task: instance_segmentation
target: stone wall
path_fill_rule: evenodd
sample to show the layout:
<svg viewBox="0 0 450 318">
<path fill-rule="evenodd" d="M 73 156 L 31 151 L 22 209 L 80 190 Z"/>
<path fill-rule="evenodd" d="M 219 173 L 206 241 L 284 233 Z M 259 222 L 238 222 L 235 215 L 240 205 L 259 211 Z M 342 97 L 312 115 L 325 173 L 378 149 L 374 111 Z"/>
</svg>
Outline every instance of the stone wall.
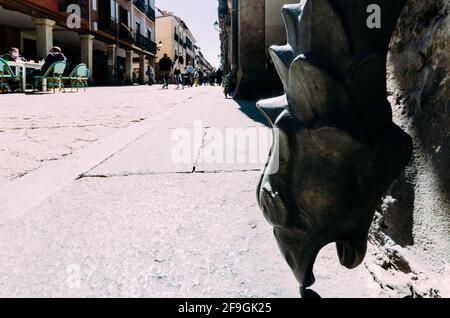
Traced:
<svg viewBox="0 0 450 318">
<path fill-rule="evenodd" d="M 282 6 L 286 4 L 299 3 L 299 0 L 265 0 L 265 14 L 266 18 L 265 29 L 265 35 L 266 47 L 276 44 L 277 45 L 286 43 L 286 34 L 285 27 L 281 12 Z"/>
<path fill-rule="evenodd" d="M 239 1 L 238 35 L 239 43 L 238 52 L 239 50 L 239 67 L 237 75 L 237 83 L 234 97 L 240 99 L 254 99 L 269 96 L 271 83 L 270 82 L 269 73 L 266 67 L 267 57 L 265 53 L 265 0 L 248 0 L 244 1 Z"/>
<path fill-rule="evenodd" d="M 450 63 L 450 19 L 449 15 L 450 3 L 446 0 L 425 1 L 421 0 L 410 0 L 405 8 L 391 42 L 391 51 L 388 60 L 388 84 L 389 96 L 393 111 L 394 121 L 414 138 L 414 158 L 404 174 L 393 184 L 380 209 L 372 234 L 372 238 L 380 248 L 380 254 L 373 259 L 380 267 L 365 264 L 381 284 L 395 289 L 403 296 L 416 296 L 435 297 L 450 296 L 450 101 L 450 81 L 449 77 Z"/>
</svg>

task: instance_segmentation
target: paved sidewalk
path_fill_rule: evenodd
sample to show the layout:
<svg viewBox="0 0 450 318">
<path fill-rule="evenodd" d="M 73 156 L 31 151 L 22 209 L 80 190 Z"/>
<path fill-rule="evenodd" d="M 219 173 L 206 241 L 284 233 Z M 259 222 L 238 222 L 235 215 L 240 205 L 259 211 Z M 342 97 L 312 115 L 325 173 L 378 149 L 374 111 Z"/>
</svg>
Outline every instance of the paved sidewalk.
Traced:
<svg viewBox="0 0 450 318">
<path fill-rule="evenodd" d="M 59 94 L 13 94 L 0 96 L 0 169 L 0 186 L 7 182 L 18 178 L 45 165 L 49 162 L 56 161 L 75 153 L 84 147 L 109 135 L 123 128 L 153 117 L 165 112 L 173 106 L 206 94 L 208 88 L 204 87 L 195 90 L 163 91 L 157 87 L 139 86 L 137 87 L 113 87 L 91 88 L 87 92 Z"/>
<path fill-rule="evenodd" d="M 16 152 L 19 168 L 27 161 L 32 167 L 24 178 L 17 178 L 17 171 L 10 167 L 3 179 L 16 180 L 0 189 L 14 189 L 11 184 L 20 184 L 20 202 L 30 202 L 31 208 L 0 216 L 0 296 L 5 297 L 216 297 L 298 297 L 297 284 L 277 249 L 271 228 L 264 219 L 256 204 L 256 188 L 263 162 L 245 163 L 202 162 L 198 160 L 214 146 L 214 133 L 236 127 L 269 131 L 252 103 L 225 100 L 219 88 L 202 88 L 168 92 L 148 87 L 94 88 L 85 95 L 58 95 L 42 97 L 40 104 L 24 106 L 26 110 L 1 110 L 0 126 L 9 127 L 1 132 L 3 153 L 0 159 L 11 158 L 12 149 L 22 148 L 23 152 Z M 350 272 L 339 266 L 335 250 L 331 245 L 321 253 L 315 269 L 317 282 L 313 289 L 324 297 L 376 297 L 384 295 L 364 266 Z M 181 164 L 173 161 L 174 136 L 183 131 L 195 133 L 198 122 L 202 123 L 200 131 L 201 144 L 193 146 L 192 160 Z M 57 176 L 61 186 L 36 201 L 32 194 L 47 175 Z M 37 133 L 40 138 L 35 149 L 28 145 L 25 132 Z M 47 154 L 55 149 L 56 162 L 35 161 L 42 154 Z M 76 179 L 57 170 L 67 166 L 82 177 Z M 55 145 L 71 147 L 71 152 L 64 157 Z M 79 96 L 87 104 L 79 107 L 77 116 L 75 96 Z M 76 139 L 90 133 L 92 138 L 77 144 Z M 22 96 L 15 101 L 29 103 L 29 96 Z M 33 160 L 22 159 L 25 152 L 32 153 Z M 14 124 L 20 132 L 20 137 L 8 139 L 15 134 Z M 66 106 L 49 106 L 63 99 Z M 28 115 L 34 124 L 27 124 L 22 119 Z M 51 122 L 61 128 L 46 128 Z M 52 139 L 53 131 L 59 131 L 59 137 Z M 89 131 L 83 124 L 93 123 Z M 268 148 L 261 147 L 258 152 L 267 152 Z M 37 107 L 48 108 L 50 114 Z M 45 148 L 42 153 L 34 150 Z"/>
</svg>

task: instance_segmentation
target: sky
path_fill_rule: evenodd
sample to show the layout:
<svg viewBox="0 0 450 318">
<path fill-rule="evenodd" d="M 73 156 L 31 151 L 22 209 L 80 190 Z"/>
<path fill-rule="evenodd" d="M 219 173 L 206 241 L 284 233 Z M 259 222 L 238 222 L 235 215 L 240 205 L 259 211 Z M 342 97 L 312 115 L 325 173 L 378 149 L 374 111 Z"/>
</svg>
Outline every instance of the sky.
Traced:
<svg viewBox="0 0 450 318">
<path fill-rule="evenodd" d="M 157 7 L 162 10 L 170 11 L 181 18 L 185 22 L 197 41 L 197 44 L 201 49 L 206 58 L 214 67 L 218 67 L 220 63 L 218 55 L 220 54 L 220 43 L 219 34 L 214 27 L 214 22 L 218 20 L 218 0 L 156 0 L 155 2 Z"/>
</svg>

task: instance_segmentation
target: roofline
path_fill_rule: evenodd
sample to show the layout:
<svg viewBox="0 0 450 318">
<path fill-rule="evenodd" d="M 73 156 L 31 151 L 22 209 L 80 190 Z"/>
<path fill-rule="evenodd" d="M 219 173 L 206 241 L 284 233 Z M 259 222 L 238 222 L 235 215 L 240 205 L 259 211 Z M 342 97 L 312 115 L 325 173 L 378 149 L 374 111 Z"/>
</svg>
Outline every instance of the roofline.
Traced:
<svg viewBox="0 0 450 318">
<path fill-rule="evenodd" d="M 180 25 L 184 28 L 186 32 L 188 32 L 193 41 L 193 44 L 197 43 L 197 41 L 195 37 L 183 19 L 182 19 L 178 16 L 174 15 L 173 12 L 169 12 L 161 10 L 160 8 L 156 7 L 156 10 L 160 12 L 163 15 L 155 17 L 155 22 L 156 20 L 156 19 L 161 18 L 172 17 L 176 19 Z M 165 15 L 163 12 L 167 12 L 166 13 Z"/>
</svg>

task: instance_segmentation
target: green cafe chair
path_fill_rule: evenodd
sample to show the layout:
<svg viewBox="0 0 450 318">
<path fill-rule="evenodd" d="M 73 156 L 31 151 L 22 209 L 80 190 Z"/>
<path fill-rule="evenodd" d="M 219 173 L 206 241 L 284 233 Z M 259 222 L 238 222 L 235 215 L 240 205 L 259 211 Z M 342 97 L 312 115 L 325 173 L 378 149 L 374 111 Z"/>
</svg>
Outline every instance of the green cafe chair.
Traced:
<svg viewBox="0 0 450 318">
<path fill-rule="evenodd" d="M 68 77 L 64 77 L 62 78 L 64 82 L 69 81 L 71 86 L 71 90 L 72 92 L 75 87 L 77 91 L 81 87 L 86 91 L 90 74 L 90 72 L 87 66 L 87 65 L 82 63 L 76 66 Z"/>
<path fill-rule="evenodd" d="M 33 93 L 36 92 L 37 85 L 39 80 L 40 81 L 47 80 L 47 89 L 53 89 L 53 93 L 55 93 L 55 88 L 58 87 L 59 91 L 64 90 L 64 85 L 62 77 L 66 67 L 66 62 L 64 61 L 58 61 L 60 62 L 56 62 L 52 65 L 50 67 L 43 76 L 35 76 L 34 79 Z"/>
<path fill-rule="evenodd" d="M 0 92 L 2 93 L 6 91 L 7 86 L 8 82 L 13 81 L 17 81 L 21 82 L 21 76 L 16 75 L 12 70 L 8 64 L 4 59 L 0 58 Z M 20 85 L 20 89 L 22 92 L 22 85 Z"/>
</svg>

